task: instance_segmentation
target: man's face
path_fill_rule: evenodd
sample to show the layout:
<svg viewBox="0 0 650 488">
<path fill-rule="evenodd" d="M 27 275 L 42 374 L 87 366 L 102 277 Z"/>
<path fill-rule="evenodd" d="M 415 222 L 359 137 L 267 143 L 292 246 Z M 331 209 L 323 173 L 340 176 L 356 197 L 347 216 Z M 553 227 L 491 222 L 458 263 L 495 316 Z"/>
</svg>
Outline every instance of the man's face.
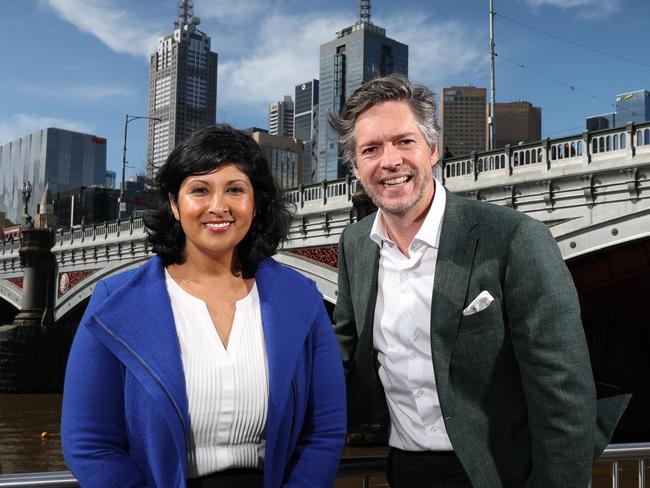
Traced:
<svg viewBox="0 0 650 488">
<path fill-rule="evenodd" d="M 355 147 L 356 163 L 354 168 L 355 174 L 375 204 L 385 212 L 394 216 L 415 218 L 422 214 L 431 202 L 434 188 L 432 171 L 438 156 L 437 148 L 431 149 L 427 144 L 417 125 L 416 120 L 406 102 L 388 101 L 375 106 L 362 113 L 357 119 L 355 126 L 356 143 Z"/>
</svg>

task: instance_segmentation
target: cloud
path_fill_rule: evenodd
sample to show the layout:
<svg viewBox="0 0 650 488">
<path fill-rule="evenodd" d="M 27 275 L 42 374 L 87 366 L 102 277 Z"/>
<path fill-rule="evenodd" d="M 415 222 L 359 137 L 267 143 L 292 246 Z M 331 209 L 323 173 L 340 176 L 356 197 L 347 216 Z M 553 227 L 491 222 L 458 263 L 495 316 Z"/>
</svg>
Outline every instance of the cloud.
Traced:
<svg viewBox="0 0 650 488">
<path fill-rule="evenodd" d="M 425 83 L 431 87 L 439 87 L 446 84 L 459 84 L 462 77 L 473 79 L 483 72 L 487 64 L 487 55 L 485 45 L 487 45 L 487 33 L 482 36 L 474 28 L 456 21 L 439 22 L 425 15 L 416 17 L 410 16 L 392 16 L 386 20 L 387 35 L 392 38 L 409 46 L 409 77 L 414 81 Z"/>
<path fill-rule="evenodd" d="M 271 14 L 259 28 L 257 35 L 249 41 L 251 49 L 238 59 L 220 60 L 219 73 L 219 103 L 226 105 L 268 103 L 280 99 L 286 94 L 292 95 L 296 84 L 306 80 L 319 77 L 319 48 L 321 44 L 334 38 L 336 31 L 351 23 L 349 17 L 338 13 L 329 13 L 318 12 L 302 15 Z"/>
<path fill-rule="evenodd" d="M 588 19 L 602 19 L 620 10 L 624 0 L 524 0 L 533 7 L 545 7 L 547 6 L 568 9 L 575 8 L 580 17 Z"/>
<path fill-rule="evenodd" d="M 248 39 L 251 48 L 238 59 L 220 60 L 219 73 L 219 107 L 246 104 L 267 104 L 280 99 L 287 94 L 292 95 L 296 83 L 319 77 L 319 45 L 334 39 L 337 31 L 354 23 L 348 14 L 340 12 L 314 12 L 309 14 L 297 16 L 275 13 L 266 18 L 254 39 Z M 473 78 L 486 67 L 487 57 L 480 46 L 488 42 L 476 34 L 470 27 L 455 21 L 441 23 L 426 16 L 392 16 L 384 21 L 378 18 L 377 25 L 386 27 L 388 36 L 409 45 L 409 74 L 412 79 L 436 86 L 462 76 Z M 290 36 L 277 33 L 290 32 Z"/>
<path fill-rule="evenodd" d="M 19 113 L 12 116 L 9 121 L 0 123 L 0 144 L 4 144 L 32 133 L 49 127 L 53 127 L 80 132 L 89 133 L 95 132 L 93 126 L 78 121 L 70 120 L 54 117 L 42 116 L 30 114 Z"/>
<path fill-rule="evenodd" d="M 41 2 L 55 11 L 60 18 L 72 24 L 83 33 L 93 35 L 114 52 L 124 53 L 146 58 L 157 48 L 157 40 L 160 36 L 161 26 L 154 25 L 126 10 L 115 6 L 115 2 L 107 0 L 41 0 Z"/>
<path fill-rule="evenodd" d="M 228 24 L 244 22 L 250 22 L 252 16 L 268 12 L 269 6 L 268 2 L 249 0 L 203 0 L 199 3 L 195 4 L 193 12 L 202 19 L 214 19 L 224 24 Z"/>
<path fill-rule="evenodd" d="M 96 85 L 54 87 L 50 85 L 28 85 L 17 88 L 22 92 L 33 96 L 46 97 L 50 99 L 76 100 L 86 102 L 96 102 L 107 98 L 120 97 L 133 97 L 136 93 L 134 89 L 124 86 Z"/>
</svg>

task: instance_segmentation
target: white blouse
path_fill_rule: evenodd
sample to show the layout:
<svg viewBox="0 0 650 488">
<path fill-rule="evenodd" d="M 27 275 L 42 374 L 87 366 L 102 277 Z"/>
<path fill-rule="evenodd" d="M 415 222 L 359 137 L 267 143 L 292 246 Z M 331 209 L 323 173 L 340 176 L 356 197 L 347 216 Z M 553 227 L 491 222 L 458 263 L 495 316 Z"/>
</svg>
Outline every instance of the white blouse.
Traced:
<svg viewBox="0 0 650 488">
<path fill-rule="evenodd" d="M 180 348 L 188 400 L 190 426 L 187 444 L 188 477 L 193 478 L 232 468 L 254 468 L 263 467 L 268 396 L 268 365 L 258 292 L 255 284 L 247 296 L 236 302 L 236 309 L 227 349 L 223 344 L 214 326 L 205 302 L 188 293 L 166 272 L 166 283 L 171 302 Z"/>
</svg>

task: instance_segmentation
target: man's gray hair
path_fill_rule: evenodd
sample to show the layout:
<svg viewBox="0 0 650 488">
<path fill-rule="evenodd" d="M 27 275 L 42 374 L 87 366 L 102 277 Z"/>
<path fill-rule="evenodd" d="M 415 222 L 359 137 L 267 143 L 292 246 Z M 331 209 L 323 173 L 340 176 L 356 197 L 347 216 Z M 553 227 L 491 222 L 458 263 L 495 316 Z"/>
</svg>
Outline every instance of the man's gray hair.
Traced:
<svg viewBox="0 0 650 488">
<path fill-rule="evenodd" d="M 346 158 L 356 165 L 355 150 L 355 123 L 359 116 L 367 109 L 388 101 L 406 102 L 412 111 L 419 129 L 429 147 L 433 149 L 438 143 L 438 127 L 436 121 L 436 109 L 435 94 L 425 86 L 411 83 L 405 76 L 394 74 L 384 77 L 376 78 L 365 83 L 359 88 L 346 100 L 340 116 L 333 115 L 330 111 L 327 115 L 329 125 L 339 134 L 339 140 Z"/>
</svg>

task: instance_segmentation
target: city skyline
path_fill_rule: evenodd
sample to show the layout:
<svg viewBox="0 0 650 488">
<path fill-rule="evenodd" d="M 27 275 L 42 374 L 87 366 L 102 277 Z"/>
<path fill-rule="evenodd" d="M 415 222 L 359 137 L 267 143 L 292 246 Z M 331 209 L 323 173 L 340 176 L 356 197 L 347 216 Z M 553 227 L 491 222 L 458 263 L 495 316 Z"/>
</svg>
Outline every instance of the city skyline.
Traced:
<svg viewBox="0 0 650 488">
<path fill-rule="evenodd" d="M 120 173 L 124 115 L 147 115 L 148 59 L 159 38 L 170 31 L 177 14 L 177 1 L 34 0 L 3 4 L 2 28 L 8 41 L 2 47 L 5 62 L 0 87 L 0 144 L 50 126 L 92 133 L 108 139 L 107 169 Z M 650 59 L 645 48 L 650 37 L 644 26 L 650 12 L 650 4 L 641 0 L 495 0 L 496 102 L 527 100 L 543 109 L 542 138 L 582 132 L 587 116 L 614 111 L 616 94 L 650 87 Z M 319 47 L 357 19 L 357 0 L 327 2 L 270 1 L 194 0 L 194 13 L 202 19 L 201 29 L 212 37 L 212 47 L 220 55 L 217 120 L 242 128 L 251 126 L 266 127 L 268 104 L 292 93 L 296 83 L 318 77 Z M 372 21 L 385 28 L 389 37 L 409 45 L 409 75 L 439 93 L 444 86 L 458 85 L 489 86 L 488 47 L 488 1 L 436 1 L 434 10 L 425 0 L 408 0 L 397 5 L 387 0 L 373 0 Z M 147 121 L 137 121 L 129 126 L 127 177 L 145 171 Z M 634 63 L 583 49 L 535 31 L 530 27 L 630 60 Z"/>
</svg>

